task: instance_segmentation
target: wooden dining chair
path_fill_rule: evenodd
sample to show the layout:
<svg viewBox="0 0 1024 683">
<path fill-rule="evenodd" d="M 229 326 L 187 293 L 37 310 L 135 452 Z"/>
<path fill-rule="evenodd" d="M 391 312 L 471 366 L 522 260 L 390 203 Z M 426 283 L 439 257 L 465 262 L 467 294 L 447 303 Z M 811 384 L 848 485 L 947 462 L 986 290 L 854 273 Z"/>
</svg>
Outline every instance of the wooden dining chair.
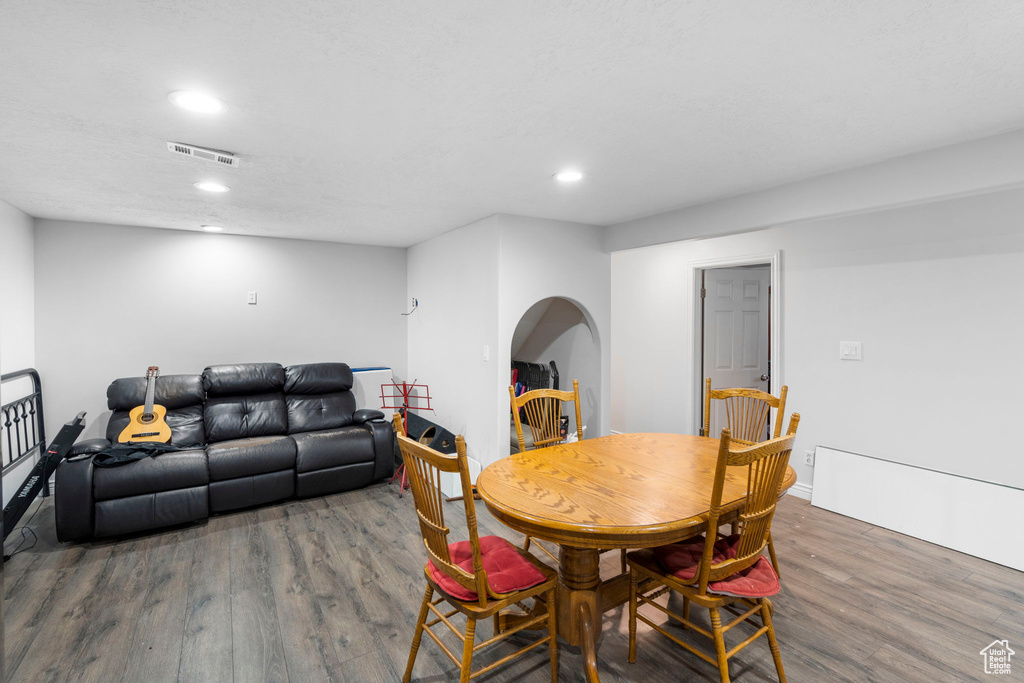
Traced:
<svg viewBox="0 0 1024 683">
<path fill-rule="evenodd" d="M 572 392 L 549 389 L 540 389 L 527 392 L 517 397 L 513 386 L 509 387 L 513 419 L 517 435 L 519 451 L 524 453 L 527 449 L 522 419 L 523 412 L 533 437 L 532 449 L 544 448 L 565 442 L 567 435 L 561 433 L 561 417 L 564 404 L 571 402 L 575 408 L 576 430 L 578 440 L 583 439 L 578 380 L 573 380 L 573 388 Z M 555 562 L 559 561 L 556 555 L 539 543 L 535 546 L 546 554 Z M 625 549 L 620 554 L 620 573 L 626 573 Z M 528 551 L 534 539 L 527 535 L 523 548 Z"/>
<path fill-rule="evenodd" d="M 787 435 L 752 445 L 732 440 L 730 430 L 722 431 L 711 497 L 709 516 L 703 535 L 678 543 L 628 553 L 627 559 L 630 572 L 629 625 L 629 663 L 636 661 L 636 623 L 638 619 L 706 661 L 717 666 L 722 683 L 729 682 L 728 660 L 763 635 L 767 636 L 780 683 L 786 679 L 772 621 L 773 610 L 769 597 L 780 591 L 780 581 L 770 562 L 763 555 L 800 417 L 795 413 L 791 418 Z M 747 471 L 747 491 L 740 516 L 738 533 L 720 539 L 717 534 L 722 512 L 722 499 L 727 470 L 731 467 L 745 467 Z M 714 642 L 715 657 L 711 656 L 684 641 L 637 611 L 641 603 L 650 605 Z M 762 624 L 749 636 L 730 650 L 726 649 L 724 634 L 756 615 Z M 680 593 L 684 599 L 682 616 L 654 602 L 654 598 L 664 592 L 664 587 Z M 711 633 L 689 620 L 690 602 L 710 609 Z M 720 616 L 723 609 L 736 617 L 724 625 Z"/>
<path fill-rule="evenodd" d="M 733 436 L 733 441 L 740 441 L 751 444 L 780 436 L 782 420 L 784 414 L 788 390 L 786 385 L 782 385 L 779 397 L 756 389 L 741 388 L 711 389 L 711 377 L 705 379 L 705 398 L 703 436 L 712 436 L 710 429 L 712 400 L 722 400 L 726 418 L 724 426 L 729 428 Z M 770 435 L 768 429 L 771 409 L 775 409 L 774 429 Z"/>
<path fill-rule="evenodd" d="M 729 428 L 734 442 L 752 444 L 779 437 L 788 393 L 788 386 L 782 385 L 779 397 L 754 389 L 740 388 L 712 389 L 710 376 L 706 380 L 703 435 L 710 436 L 711 400 L 722 400 L 725 413 L 725 426 Z M 773 540 L 769 533 L 768 542 L 769 555 L 775 572 L 781 576 Z M 771 409 L 775 410 L 774 428 L 770 436 L 768 431 Z M 732 523 L 732 533 L 736 532 L 734 520 L 726 519 L 724 523 Z"/>
<path fill-rule="evenodd" d="M 557 628 L 555 606 L 556 573 L 530 554 L 497 536 L 479 537 L 473 495 L 464 496 L 463 503 L 469 539 L 449 543 L 450 530 L 444 520 L 444 498 L 440 488 L 441 472 L 457 473 L 464 492 L 471 487 L 464 438 L 456 436 L 456 454 L 442 454 L 405 436 L 399 426 L 400 416 L 395 414 L 395 426 L 399 445 L 412 487 L 414 502 L 427 559 L 424 570 L 427 586 L 419 614 L 403 681 L 409 683 L 422 636 L 425 632 L 459 668 L 461 683 L 493 669 L 538 646 L 548 642 L 552 683 L 558 680 Z M 475 653 L 523 629 L 537 629 L 546 627 L 547 635 L 492 663 L 472 672 L 472 658 Z M 535 616 L 501 632 L 499 612 L 514 605 L 523 608 L 522 601 L 540 597 L 547 608 Z M 461 657 L 453 653 L 430 628 L 441 623 L 462 640 Z M 477 620 L 493 617 L 494 635 L 477 645 L 475 635 Z M 458 613 L 466 617 L 466 630 L 460 631 L 450 619 Z M 446 602 L 452 609 L 443 611 L 437 606 Z M 435 617 L 427 622 L 429 612 Z"/>
<path fill-rule="evenodd" d="M 522 419 L 524 413 L 533 438 L 532 449 L 542 448 L 562 443 L 566 440 L 567 435 L 561 433 L 561 417 L 564 404 L 570 402 L 575 406 L 576 428 L 578 438 L 582 440 L 582 427 L 578 380 L 573 380 L 573 391 L 561 391 L 553 389 L 540 389 L 529 391 L 517 397 L 513 386 L 509 387 L 514 425 L 517 433 L 519 452 L 527 451 Z"/>
</svg>

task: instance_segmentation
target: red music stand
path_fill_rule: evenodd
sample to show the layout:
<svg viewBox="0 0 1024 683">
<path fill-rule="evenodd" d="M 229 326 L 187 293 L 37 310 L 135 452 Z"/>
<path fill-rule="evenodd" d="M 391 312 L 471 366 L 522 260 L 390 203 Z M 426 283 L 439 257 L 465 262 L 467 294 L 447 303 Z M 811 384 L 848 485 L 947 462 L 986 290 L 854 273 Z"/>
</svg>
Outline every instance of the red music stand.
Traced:
<svg viewBox="0 0 1024 683">
<path fill-rule="evenodd" d="M 410 410 L 433 410 L 430 404 L 429 386 L 425 384 L 417 384 L 415 379 L 414 382 L 388 383 L 381 384 L 381 392 L 380 397 L 382 401 L 381 409 L 404 409 L 403 418 L 403 428 L 406 434 L 408 433 L 408 416 Z M 400 497 L 402 497 L 405 489 L 411 486 L 407 479 L 407 473 L 403 463 L 388 482 L 391 483 L 400 478 Z M 410 399 L 416 401 L 425 401 L 425 405 L 410 405 Z M 413 389 L 423 389 L 423 395 L 413 395 Z M 389 405 L 388 400 L 394 402 Z M 385 394 L 386 390 L 392 393 Z M 400 400 L 400 403 L 393 403 Z"/>
</svg>

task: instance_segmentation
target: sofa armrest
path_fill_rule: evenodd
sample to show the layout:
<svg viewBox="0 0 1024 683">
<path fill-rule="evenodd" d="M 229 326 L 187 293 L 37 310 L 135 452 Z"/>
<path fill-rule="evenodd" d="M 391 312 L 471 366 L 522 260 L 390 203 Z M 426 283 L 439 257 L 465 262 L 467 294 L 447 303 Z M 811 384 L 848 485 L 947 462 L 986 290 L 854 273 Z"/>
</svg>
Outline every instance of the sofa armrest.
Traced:
<svg viewBox="0 0 1024 683">
<path fill-rule="evenodd" d="M 105 450 L 111 446 L 111 442 L 104 438 L 94 438 L 80 441 L 72 445 L 66 457 L 69 459 L 81 455 L 98 453 Z"/>
<path fill-rule="evenodd" d="M 379 421 L 370 421 L 361 426 L 370 430 L 373 437 L 374 447 L 374 480 L 378 480 L 392 475 L 394 470 L 394 452 L 396 441 L 393 427 L 389 422 Z"/>
<path fill-rule="evenodd" d="M 55 508 L 55 521 L 58 541 L 70 541 L 87 539 L 93 535 L 93 516 L 94 512 L 93 489 L 93 470 L 92 457 L 88 456 L 74 462 L 64 461 L 56 469 Z"/>
<path fill-rule="evenodd" d="M 353 414 L 353 420 L 355 424 L 360 424 L 371 421 L 378 420 L 383 420 L 385 416 L 383 412 L 379 410 L 367 409 L 358 409 Z"/>
</svg>

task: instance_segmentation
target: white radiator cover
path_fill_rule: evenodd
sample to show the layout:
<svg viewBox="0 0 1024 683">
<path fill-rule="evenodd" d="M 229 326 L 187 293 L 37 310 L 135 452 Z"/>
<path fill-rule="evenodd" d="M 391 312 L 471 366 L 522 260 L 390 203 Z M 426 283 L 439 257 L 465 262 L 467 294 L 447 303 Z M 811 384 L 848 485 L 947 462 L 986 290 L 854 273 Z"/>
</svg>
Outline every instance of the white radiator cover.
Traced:
<svg viewBox="0 0 1024 683">
<path fill-rule="evenodd" d="M 1013 568 L 1024 571 L 1024 546 L 1009 529 L 1013 529 L 1024 510 L 1024 490 L 1012 487 L 818 446 L 815 453 L 815 473 L 811 499 L 812 505 Z"/>
</svg>

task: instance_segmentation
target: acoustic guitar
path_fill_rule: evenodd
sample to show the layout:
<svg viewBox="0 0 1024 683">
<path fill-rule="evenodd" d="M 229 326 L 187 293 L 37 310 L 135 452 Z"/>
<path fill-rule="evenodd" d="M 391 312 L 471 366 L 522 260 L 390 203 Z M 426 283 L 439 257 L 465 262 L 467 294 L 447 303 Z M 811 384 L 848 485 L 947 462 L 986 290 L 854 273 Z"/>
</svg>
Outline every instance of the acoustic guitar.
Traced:
<svg viewBox="0 0 1024 683">
<path fill-rule="evenodd" d="M 129 423 L 118 436 L 118 442 L 125 443 L 130 441 L 137 442 L 169 442 L 172 436 L 170 428 L 165 421 L 166 410 L 164 406 L 154 404 L 156 378 L 159 374 L 158 366 L 150 366 L 146 372 L 147 386 L 145 400 L 145 404 L 132 409 L 129 414 Z"/>
</svg>

